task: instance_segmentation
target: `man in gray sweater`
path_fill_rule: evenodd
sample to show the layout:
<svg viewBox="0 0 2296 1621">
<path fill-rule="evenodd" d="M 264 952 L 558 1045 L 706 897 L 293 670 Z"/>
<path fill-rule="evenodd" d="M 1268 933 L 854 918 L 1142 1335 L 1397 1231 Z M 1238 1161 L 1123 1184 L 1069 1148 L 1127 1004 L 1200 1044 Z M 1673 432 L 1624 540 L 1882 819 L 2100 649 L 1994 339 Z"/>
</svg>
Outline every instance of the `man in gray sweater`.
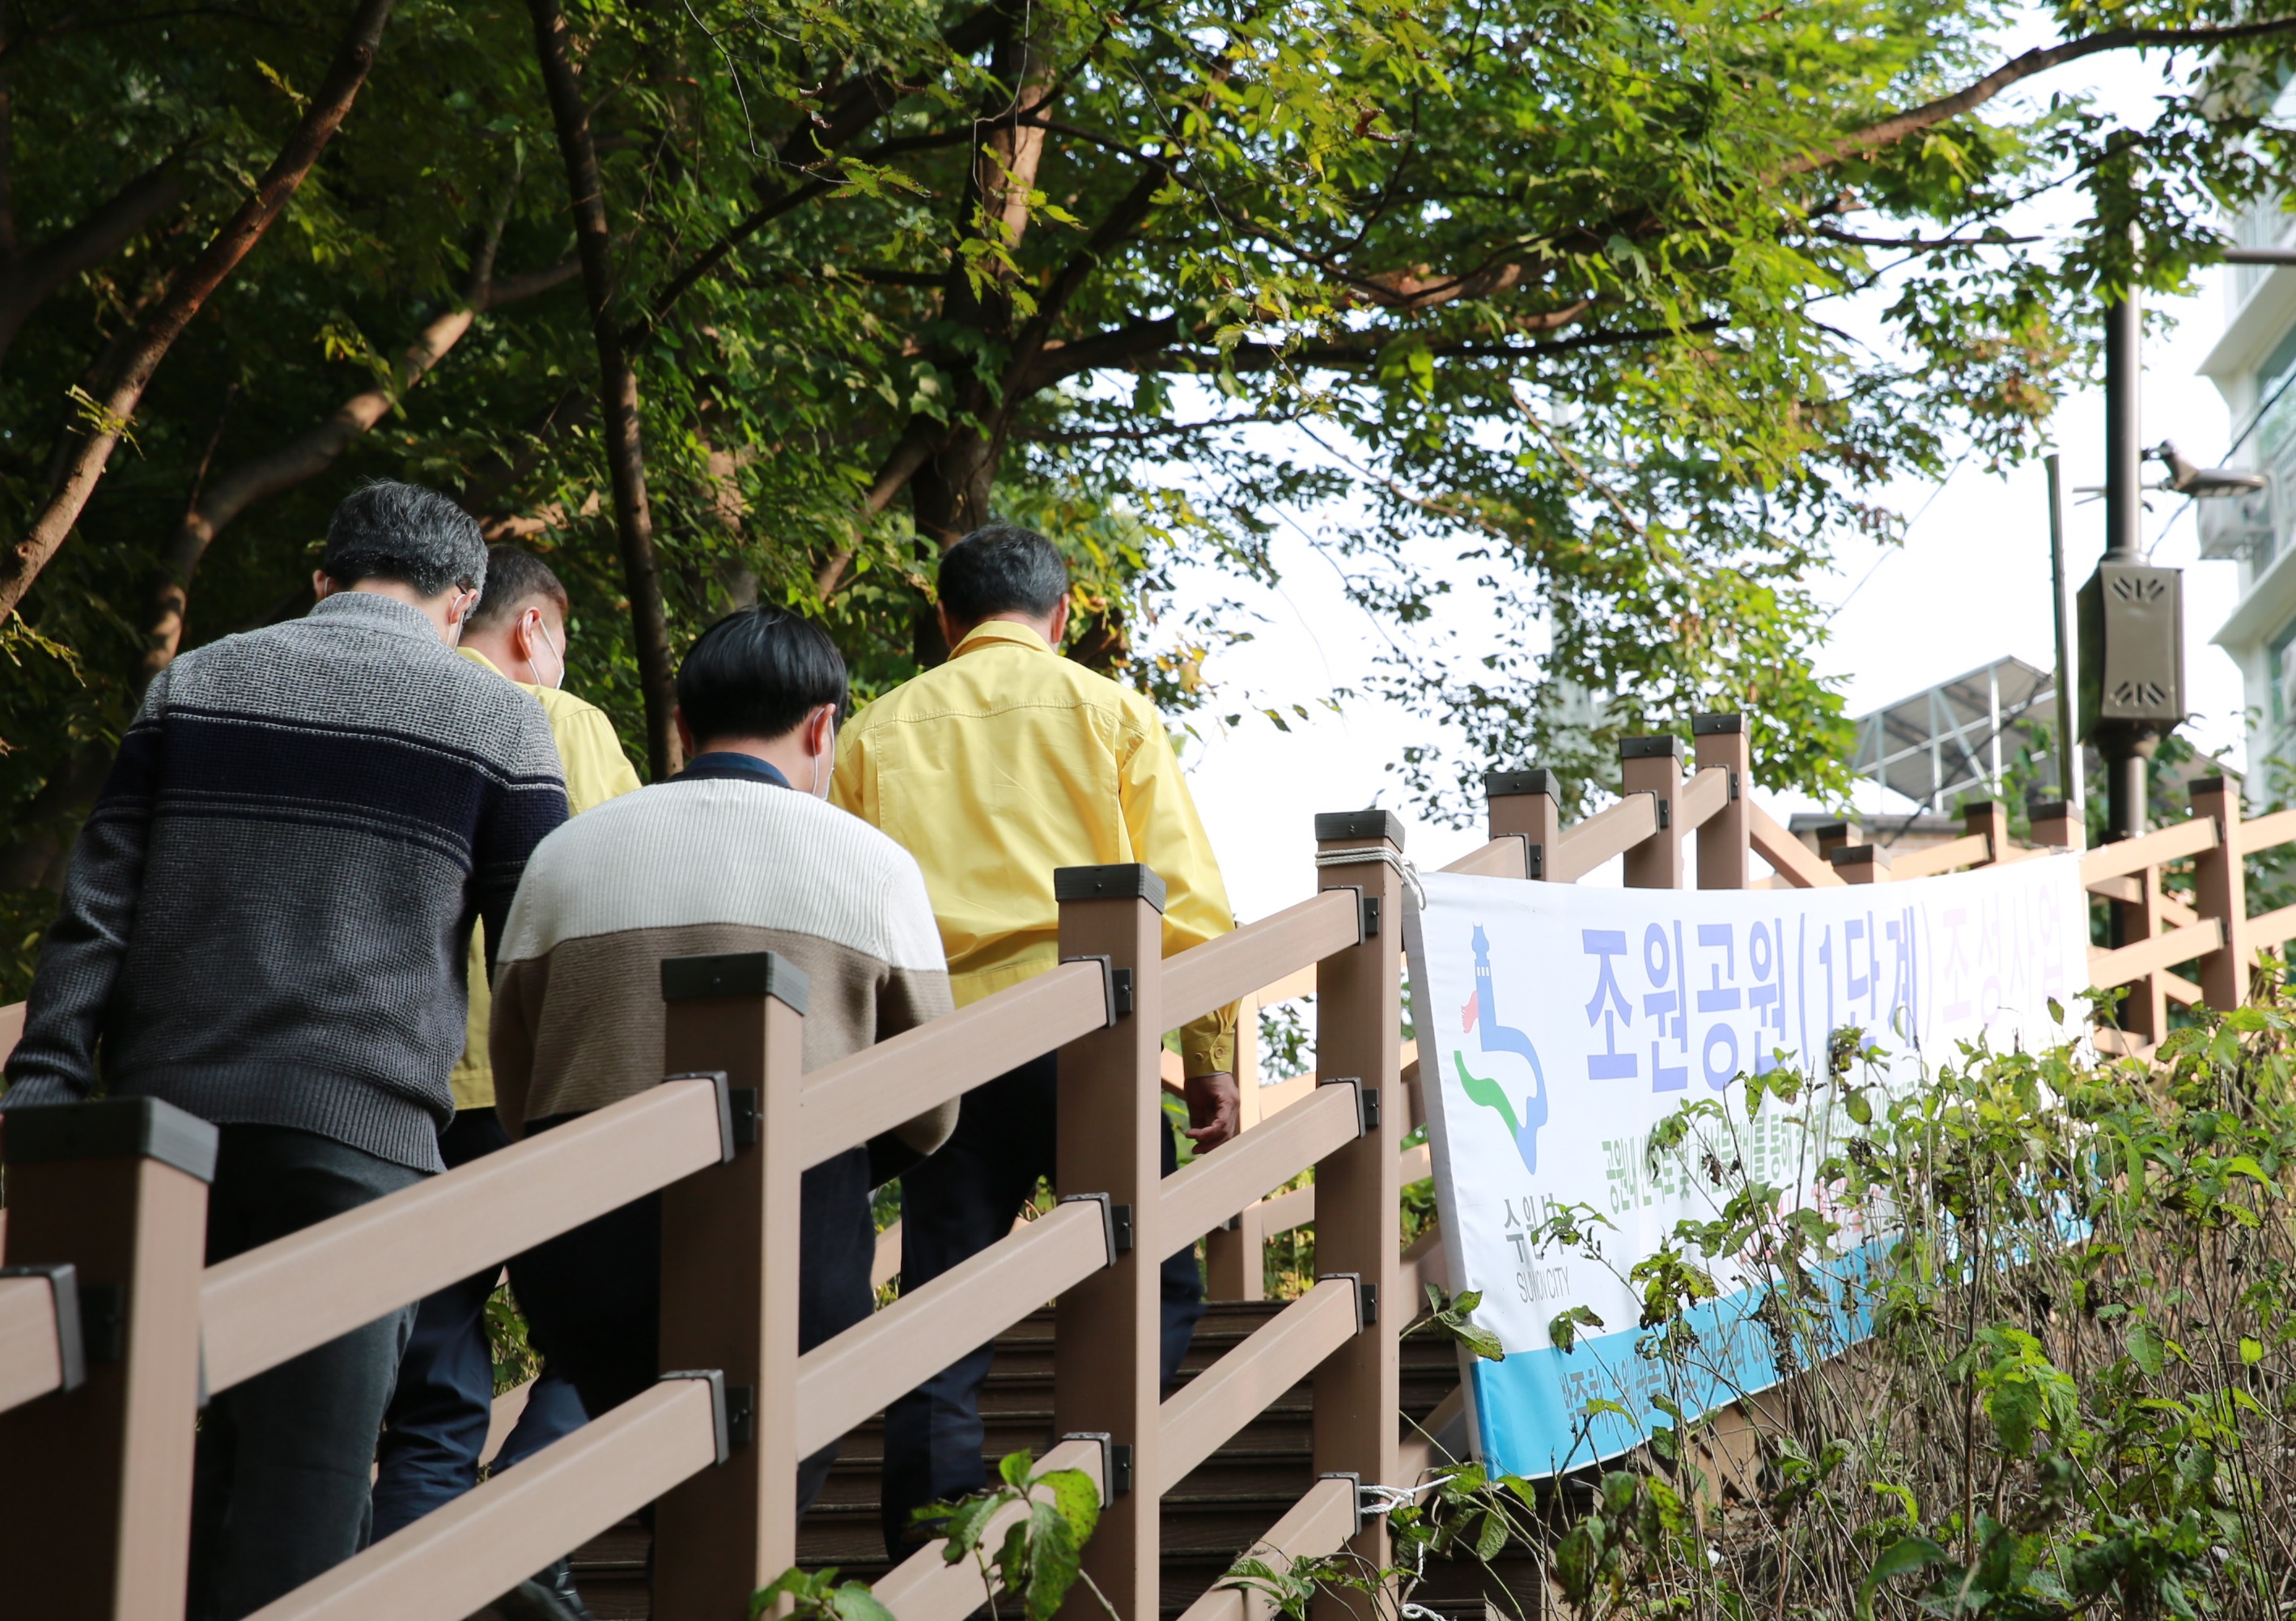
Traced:
<svg viewBox="0 0 2296 1621">
<path fill-rule="evenodd" d="M 163 1098 L 221 1128 L 206 1241 L 210 1265 L 409 1185 L 441 1168 L 436 1139 L 453 1112 L 448 1077 L 464 1041 L 465 954 L 474 918 L 497 940 L 530 852 L 568 814 L 561 768 L 545 716 L 535 700 L 451 651 L 483 585 L 488 554 L 477 523 L 443 495 L 406 484 L 375 483 L 352 493 L 332 517 L 310 615 L 186 652 L 154 680 L 73 853 L 60 913 L 44 940 L 22 1038 L 9 1060 L 0 1110 L 76 1102 L 94 1092 Z M 413 1314 L 409 1307 L 219 1394 L 205 1412 L 198 1443 L 190 1614 L 197 1621 L 235 1621 L 357 1551 L 365 1537 L 375 1438 Z"/>
</svg>

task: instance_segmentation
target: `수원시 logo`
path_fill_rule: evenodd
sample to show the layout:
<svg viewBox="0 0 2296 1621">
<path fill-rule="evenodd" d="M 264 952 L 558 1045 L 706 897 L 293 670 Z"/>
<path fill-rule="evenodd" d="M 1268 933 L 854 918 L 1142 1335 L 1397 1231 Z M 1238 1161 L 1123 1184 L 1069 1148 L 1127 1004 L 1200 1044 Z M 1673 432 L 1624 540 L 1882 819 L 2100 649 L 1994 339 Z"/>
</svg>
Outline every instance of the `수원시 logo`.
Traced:
<svg viewBox="0 0 2296 1621">
<path fill-rule="evenodd" d="M 1500 1024 L 1496 1014 L 1488 937 L 1479 924 L 1472 936 L 1476 991 L 1463 1010 L 1463 1031 L 1480 1031 L 1480 1050 L 1483 1055 L 1515 1054 L 1529 1064 L 1531 1091 L 1524 1097 L 1519 1117 L 1500 1081 L 1472 1075 L 1467 1068 L 1464 1051 L 1454 1049 L 1454 1060 L 1462 1087 L 1470 1101 L 1495 1109 L 1505 1122 L 1525 1167 L 1535 1174 L 1538 1168 L 1538 1134 L 1549 1118 L 1543 1068 L 1534 1045 L 1521 1029 Z"/>
</svg>

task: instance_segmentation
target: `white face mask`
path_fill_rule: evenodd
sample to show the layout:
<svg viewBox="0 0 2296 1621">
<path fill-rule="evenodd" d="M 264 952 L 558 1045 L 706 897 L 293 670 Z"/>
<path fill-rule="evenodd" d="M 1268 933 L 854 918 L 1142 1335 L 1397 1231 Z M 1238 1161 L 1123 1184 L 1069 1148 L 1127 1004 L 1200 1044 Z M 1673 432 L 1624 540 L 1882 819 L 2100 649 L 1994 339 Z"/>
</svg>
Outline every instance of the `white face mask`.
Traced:
<svg viewBox="0 0 2296 1621">
<path fill-rule="evenodd" d="M 567 668 L 562 649 L 552 643 L 545 623 L 537 611 L 531 628 L 532 638 L 540 642 L 543 646 L 549 648 L 557 667 L 554 679 L 536 684 L 554 689 L 562 688 Z M 529 654 L 529 665 L 534 662 Z"/>
<path fill-rule="evenodd" d="M 832 780 L 835 741 L 833 714 L 824 737 L 822 751 L 813 757 L 813 778 L 810 790 L 816 798 L 826 801 L 830 797 Z"/>
</svg>

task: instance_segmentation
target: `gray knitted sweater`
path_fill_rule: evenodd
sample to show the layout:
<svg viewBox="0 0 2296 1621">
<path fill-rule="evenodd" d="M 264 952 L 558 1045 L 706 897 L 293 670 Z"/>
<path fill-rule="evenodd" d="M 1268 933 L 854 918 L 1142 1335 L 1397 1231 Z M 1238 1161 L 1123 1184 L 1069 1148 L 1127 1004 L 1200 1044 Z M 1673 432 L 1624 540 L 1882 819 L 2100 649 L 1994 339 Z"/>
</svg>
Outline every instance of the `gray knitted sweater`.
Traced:
<svg viewBox="0 0 2296 1621">
<path fill-rule="evenodd" d="M 373 592 L 331 595 L 303 619 L 229 638 L 181 656 L 154 681 L 72 856 L 61 912 L 44 940 L 21 1040 L 8 1060 L 3 1109 L 82 1100 L 102 1077 L 109 1093 L 155 1095 L 215 1123 L 257 1123 L 306 1129 L 411 1167 L 440 1169 L 435 1132 L 453 1116 L 448 1076 L 465 1039 L 464 965 L 472 920 L 484 918 L 488 942 L 502 938 L 509 905 L 531 850 L 568 815 L 561 768 L 544 712 L 530 696 L 448 650 L 416 609 Z"/>
</svg>

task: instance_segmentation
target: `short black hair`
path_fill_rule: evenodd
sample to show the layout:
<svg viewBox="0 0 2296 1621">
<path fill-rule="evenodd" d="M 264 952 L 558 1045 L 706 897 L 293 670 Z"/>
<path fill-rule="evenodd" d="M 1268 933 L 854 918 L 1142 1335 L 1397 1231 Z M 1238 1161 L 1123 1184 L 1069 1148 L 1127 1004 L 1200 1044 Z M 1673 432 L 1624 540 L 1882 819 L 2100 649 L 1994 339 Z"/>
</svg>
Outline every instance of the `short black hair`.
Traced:
<svg viewBox="0 0 2296 1621">
<path fill-rule="evenodd" d="M 676 675 L 677 700 L 697 742 L 735 737 L 778 738 L 795 729 L 814 708 L 826 703 L 843 712 L 849 692 L 846 664 L 825 632 L 818 626 L 775 605 L 762 604 L 730 613 L 710 626 L 690 648 Z"/>
<path fill-rule="evenodd" d="M 339 586 L 346 587 L 372 577 L 409 585 L 423 597 L 437 597 L 453 589 L 482 590 L 488 578 L 488 552 L 479 523 L 450 498 L 427 487 L 390 480 L 375 480 L 356 489 L 340 503 L 331 520 L 320 569 Z"/>
<path fill-rule="evenodd" d="M 488 550 L 486 583 L 480 603 L 465 620 L 466 629 L 489 628 L 506 618 L 521 605 L 537 596 L 553 602 L 562 616 L 570 605 L 568 593 L 553 569 L 538 557 L 516 546 L 496 545 Z"/>
<path fill-rule="evenodd" d="M 947 550 L 941 561 L 939 575 L 939 602 L 959 625 L 972 625 L 997 613 L 1021 612 L 1038 617 L 1049 614 L 1070 590 L 1069 567 L 1056 548 L 1042 534 L 1014 525 L 996 523 L 973 530 Z"/>
</svg>

